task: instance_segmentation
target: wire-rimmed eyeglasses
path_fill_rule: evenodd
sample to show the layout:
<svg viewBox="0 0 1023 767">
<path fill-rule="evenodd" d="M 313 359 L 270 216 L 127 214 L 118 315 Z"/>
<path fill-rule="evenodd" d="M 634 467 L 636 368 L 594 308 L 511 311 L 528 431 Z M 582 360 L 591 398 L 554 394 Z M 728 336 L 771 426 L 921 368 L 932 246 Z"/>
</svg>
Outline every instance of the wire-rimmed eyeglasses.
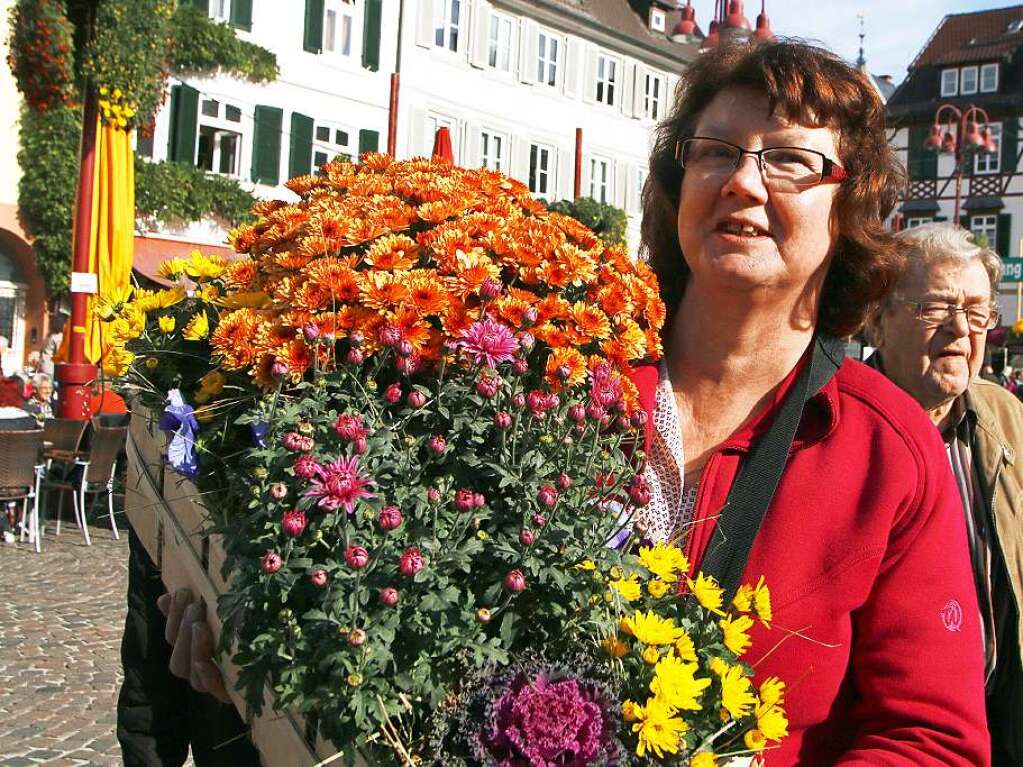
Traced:
<svg viewBox="0 0 1023 767">
<path fill-rule="evenodd" d="M 960 313 L 965 316 L 969 330 L 974 333 L 984 332 L 997 326 L 1001 315 L 997 308 L 987 304 L 965 306 L 936 301 L 918 301 L 895 296 L 895 300 L 906 305 L 913 307 L 916 318 L 927 327 L 937 327 L 953 321 Z"/>
<path fill-rule="evenodd" d="M 767 188 L 776 191 L 799 191 L 824 183 L 839 183 L 849 178 L 849 172 L 821 152 L 803 147 L 782 146 L 751 150 L 720 139 L 705 137 L 693 137 L 676 142 L 676 157 L 687 172 L 698 174 L 706 178 L 723 179 L 731 175 L 739 166 L 744 156 L 749 155 L 755 158 Z"/>
</svg>

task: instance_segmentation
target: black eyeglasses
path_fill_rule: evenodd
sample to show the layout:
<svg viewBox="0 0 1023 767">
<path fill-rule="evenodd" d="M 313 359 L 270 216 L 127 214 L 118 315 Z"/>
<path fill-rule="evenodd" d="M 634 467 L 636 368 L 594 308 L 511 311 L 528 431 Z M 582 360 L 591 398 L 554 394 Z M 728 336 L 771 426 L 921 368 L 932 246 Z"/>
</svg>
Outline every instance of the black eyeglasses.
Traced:
<svg viewBox="0 0 1023 767">
<path fill-rule="evenodd" d="M 974 333 L 984 332 L 997 326 L 1000 318 L 999 309 L 986 304 L 967 306 L 934 301 L 918 301 L 895 297 L 896 301 L 914 308 L 916 318 L 927 327 L 938 327 L 955 320 L 961 312 L 965 317 L 969 330 Z"/>
<path fill-rule="evenodd" d="M 692 137 L 676 143 L 676 158 L 687 172 L 698 174 L 709 179 L 723 179 L 731 175 L 739 166 L 744 156 L 750 155 L 755 158 L 768 189 L 783 192 L 798 191 L 824 183 L 839 183 L 850 177 L 847 171 L 821 152 L 801 147 L 768 147 L 756 151 L 747 149 L 723 140 L 705 137 Z"/>
</svg>

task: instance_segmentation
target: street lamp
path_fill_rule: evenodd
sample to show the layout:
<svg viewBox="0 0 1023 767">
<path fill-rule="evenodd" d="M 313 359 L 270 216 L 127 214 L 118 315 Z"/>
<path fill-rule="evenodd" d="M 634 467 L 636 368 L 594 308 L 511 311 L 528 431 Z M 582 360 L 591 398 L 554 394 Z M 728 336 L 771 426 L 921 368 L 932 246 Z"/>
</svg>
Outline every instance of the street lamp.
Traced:
<svg viewBox="0 0 1023 767">
<path fill-rule="evenodd" d="M 946 103 L 938 106 L 930 133 L 924 144 L 926 149 L 941 153 L 954 155 L 955 165 L 954 173 L 956 180 L 955 195 L 954 222 L 959 223 L 961 193 L 961 184 L 964 161 L 974 153 L 993 153 L 999 150 L 988 126 L 990 119 L 985 110 L 974 105 L 961 109 L 951 104 Z M 942 129 L 942 113 L 946 111 L 951 113 Z M 978 125 L 978 118 L 982 118 L 982 127 Z"/>
</svg>

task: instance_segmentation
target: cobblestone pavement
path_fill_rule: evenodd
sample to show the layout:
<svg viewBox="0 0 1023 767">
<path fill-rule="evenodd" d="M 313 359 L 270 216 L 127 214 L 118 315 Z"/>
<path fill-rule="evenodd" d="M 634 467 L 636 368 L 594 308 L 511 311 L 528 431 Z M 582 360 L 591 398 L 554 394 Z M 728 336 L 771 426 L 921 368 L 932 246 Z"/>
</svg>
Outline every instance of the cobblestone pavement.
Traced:
<svg viewBox="0 0 1023 767">
<path fill-rule="evenodd" d="M 115 732 L 116 701 L 121 679 L 119 649 L 124 620 L 128 547 L 125 533 L 115 542 L 108 526 L 97 524 L 90 528 L 93 545 L 88 548 L 75 525 L 63 527 L 59 538 L 47 530 L 39 556 L 29 544 L 0 545 L 0 767 L 97 765 L 104 767 L 123 764 Z"/>
</svg>

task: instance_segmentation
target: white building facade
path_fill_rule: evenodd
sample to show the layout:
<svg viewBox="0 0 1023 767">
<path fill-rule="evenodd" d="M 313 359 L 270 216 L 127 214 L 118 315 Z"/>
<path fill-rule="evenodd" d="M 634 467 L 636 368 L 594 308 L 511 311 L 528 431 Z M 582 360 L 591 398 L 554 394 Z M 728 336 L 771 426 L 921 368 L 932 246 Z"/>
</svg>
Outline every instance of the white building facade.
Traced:
<svg viewBox="0 0 1023 767">
<path fill-rule="evenodd" d="M 240 37 L 273 51 L 281 71 L 277 81 L 262 85 L 227 76 L 175 78 L 170 83 L 170 96 L 157 118 L 150 137 L 138 140 L 139 152 L 154 159 L 188 161 L 211 172 L 232 176 L 261 197 L 290 197 L 282 182 L 341 155 L 354 159 L 362 152 L 387 149 L 392 72 L 400 74 L 395 154 L 400 158 L 430 154 L 437 127 L 450 128 L 455 162 L 468 167 L 486 166 L 509 174 L 549 201 L 574 198 L 577 129 L 582 129 L 580 194 L 625 209 L 629 216 L 628 244 L 634 253 L 639 241 L 640 196 L 655 121 L 664 118 L 682 66 L 695 54 L 695 46 L 672 43 L 666 35 L 674 14 L 662 3 L 651 3 L 644 17 L 626 0 L 597 0 L 595 14 L 555 0 L 212 0 L 204 4 L 211 16 L 234 24 Z M 224 230 L 214 222 L 200 222 L 176 230 L 162 229 L 148 235 L 211 244 L 224 243 Z M 241 19 L 231 3 L 244 3 Z"/>
</svg>

